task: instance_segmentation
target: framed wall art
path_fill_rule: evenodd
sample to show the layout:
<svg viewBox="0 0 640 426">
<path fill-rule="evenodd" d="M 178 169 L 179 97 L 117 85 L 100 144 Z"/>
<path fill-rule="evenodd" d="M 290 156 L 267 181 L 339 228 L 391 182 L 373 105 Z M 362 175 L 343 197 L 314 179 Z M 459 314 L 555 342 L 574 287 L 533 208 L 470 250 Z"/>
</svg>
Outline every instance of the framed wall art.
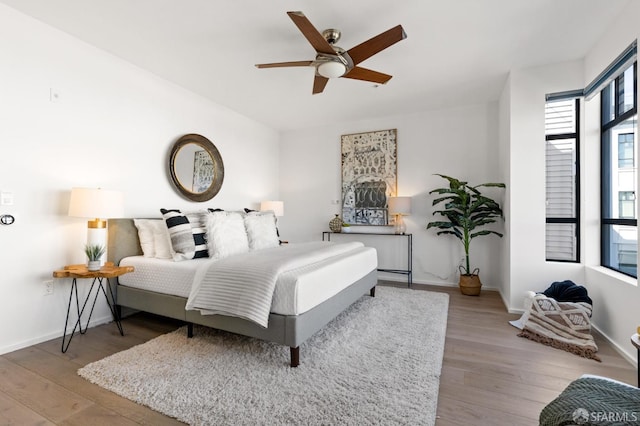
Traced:
<svg viewBox="0 0 640 426">
<path fill-rule="evenodd" d="M 341 204 L 343 222 L 355 225 L 389 225 L 388 198 L 396 195 L 397 181 L 397 129 L 391 129 L 362 133 L 341 135 L 341 162 L 342 184 Z"/>
</svg>

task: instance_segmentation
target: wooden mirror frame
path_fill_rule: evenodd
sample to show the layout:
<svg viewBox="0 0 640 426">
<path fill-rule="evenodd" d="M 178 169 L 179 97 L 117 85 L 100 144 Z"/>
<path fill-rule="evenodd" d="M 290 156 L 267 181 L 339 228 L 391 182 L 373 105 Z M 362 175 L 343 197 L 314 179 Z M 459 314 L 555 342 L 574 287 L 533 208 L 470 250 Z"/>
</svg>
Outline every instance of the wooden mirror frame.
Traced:
<svg viewBox="0 0 640 426">
<path fill-rule="evenodd" d="M 177 140 L 171 150 L 169 162 L 169 170 L 173 184 L 182 195 L 192 201 L 201 202 L 210 200 L 218 193 L 221 188 L 224 178 L 224 165 L 220 153 L 213 143 L 205 137 L 198 134 L 186 134 Z M 202 148 L 209 155 L 213 162 L 214 174 L 213 181 L 207 190 L 197 193 L 185 188 L 178 178 L 176 171 L 176 160 L 180 150 L 188 144 L 195 144 Z"/>
</svg>

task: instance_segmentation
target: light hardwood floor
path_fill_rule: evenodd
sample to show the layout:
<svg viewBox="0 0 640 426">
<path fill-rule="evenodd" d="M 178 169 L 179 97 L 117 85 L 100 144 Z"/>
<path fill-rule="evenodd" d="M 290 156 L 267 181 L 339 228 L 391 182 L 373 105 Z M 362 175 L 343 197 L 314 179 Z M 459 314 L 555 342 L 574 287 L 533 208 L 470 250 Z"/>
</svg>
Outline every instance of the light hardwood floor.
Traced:
<svg viewBox="0 0 640 426">
<path fill-rule="evenodd" d="M 507 321 L 519 317 L 507 313 L 497 292 L 485 291 L 478 297 L 463 296 L 454 288 L 415 285 L 420 289 L 445 292 L 451 295 L 445 349 L 438 402 L 437 425 L 536 425 L 539 413 L 568 383 L 584 373 L 603 375 L 635 385 L 636 369 L 594 332 L 602 363 L 586 359 L 518 337 L 516 330 Z M 57 339 L 0 356 L 0 425 L 35 425 L 56 424 L 79 425 L 173 425 L 179 422 L 90 384 L 75 373 L 79 367 L 148 340 L 179 327 L 178 322 L 144 314 L 139 314 L 124 320 L 125 337 L 121 337 L 113 323 L 92 328 L 84 335 L 75 335 L 66 355 L 60 352 L 61 339 Z"/>
</svg>

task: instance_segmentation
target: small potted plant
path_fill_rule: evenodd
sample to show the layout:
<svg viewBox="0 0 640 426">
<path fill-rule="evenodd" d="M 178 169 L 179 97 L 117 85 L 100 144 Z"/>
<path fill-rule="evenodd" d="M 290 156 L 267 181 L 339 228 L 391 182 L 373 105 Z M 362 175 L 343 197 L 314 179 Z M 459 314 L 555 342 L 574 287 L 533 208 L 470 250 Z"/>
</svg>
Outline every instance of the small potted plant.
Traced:
<svg viewBox="0 0 640 426">
<path fill-rule="evenodd" d="M 97 244 L 93 245 L 85 245 L 85 253 L 88 259 L 87 267 L 89 271 L 96 271 L 100 269 L 101 258 L 105 252 L 105 246 Z"/>
<path fill-rule="evenodd" d="M 478 268 L 471 270 L 469 254 L 470 243 L 473 238 L 480 236 L 494 234 L 502 238 L 503 234 L 492 230 L 482 229 L 485 225 L 491 224 L 503 217 L 502 209 L 496 201 L 482 194 L 479 188 L 490 187 L 505 188 L 504 183 L 485 183 L 473 186 L 466 182 L 444 175 L 436 174 L 450 182 L 448 187 L 435 189 L 429 192 L 442 196 L 433 200 L 433 206 L 443 203 L 441 210 L 435 210 L 432 214 L 443 216 L 445 220 L 429 222 L 427 228 L 438 228 L 437 235 L 448 234 L 455 236 L 464 245 L 465 259 L 465 265 L 460 267 L 460 277 L 459 284 L 461 292 L 466 295 L 479 295 L 481 286 Z"/>
<path fill-rule="evenodd" d="M 343 222 L 341 226 L 341 232 L 344 233 L 349 233 L 350 231 L 350 227 L 351 225 L 347 223 Z"/>
</svg>

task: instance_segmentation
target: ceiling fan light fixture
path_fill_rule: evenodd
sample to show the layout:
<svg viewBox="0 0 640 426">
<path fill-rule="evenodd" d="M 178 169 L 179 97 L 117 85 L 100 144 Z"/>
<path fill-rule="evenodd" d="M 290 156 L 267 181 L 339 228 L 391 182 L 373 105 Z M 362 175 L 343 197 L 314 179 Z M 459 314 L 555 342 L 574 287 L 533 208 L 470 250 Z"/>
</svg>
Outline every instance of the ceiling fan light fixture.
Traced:
<svg viewBox="0 0 640 426">
<path fill-rule="evenodd" d="M 335 61 L 330 61 L 321 63 L 317 67 L 317 71 L 320 76 L 327 78 L 336 78 L 340 77 L 345 74 L 347 69 L 345 65 L 341 62 Z"/>
</svg>

